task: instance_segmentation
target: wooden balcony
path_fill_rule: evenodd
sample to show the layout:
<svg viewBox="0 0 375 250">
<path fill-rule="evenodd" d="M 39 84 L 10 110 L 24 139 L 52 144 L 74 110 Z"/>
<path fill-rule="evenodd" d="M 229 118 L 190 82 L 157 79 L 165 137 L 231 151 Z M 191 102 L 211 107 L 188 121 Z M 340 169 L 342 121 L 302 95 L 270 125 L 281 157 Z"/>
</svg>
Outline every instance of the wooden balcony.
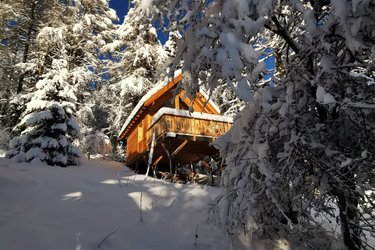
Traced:
<svg viewBox="0 0 375 250">
<path fill-rule="evenodd" d="M 198 160 L 205 155 L 209 155 L 214 154 L 216 150 L 209 143 L 227 132 L 232 125 L 232 119 L 218 115 L 207 114 L 198 112 L 191 113 L 186 110 L 180 110 L 164 107 L 157 112 L 153 117 L 147 117 L 143 120 L 147 122 L 139 124 L 137 129 L 128 137 L 127 160 L 129 165 L 133 164 L 138 160 L 139 165 L 147 164 L 152 143 L 153 138 L 155 138 L 154 145 L 153 160 L 154 164 L 168 165 L 168 157 L 172 157 L 174 161 L 182 164 Z"/>
</svg>

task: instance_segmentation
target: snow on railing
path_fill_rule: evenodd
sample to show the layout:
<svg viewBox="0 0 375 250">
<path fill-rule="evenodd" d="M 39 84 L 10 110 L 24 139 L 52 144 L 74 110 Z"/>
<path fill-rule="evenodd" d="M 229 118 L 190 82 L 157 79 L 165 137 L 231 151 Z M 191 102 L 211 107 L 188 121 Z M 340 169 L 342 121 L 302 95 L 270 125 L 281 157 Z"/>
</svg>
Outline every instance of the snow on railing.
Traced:
<svg viewBox="0 0 375 250">
<path fill-rule="evenodd" d="M 186 110 L 179 110 L 165 107 L 159 110 L 154 116 L 146 136 L 146 144 L 151 143 L 151 131 L 155 131 L 156 139 L 162 135 L 170 135 L 171 133 L 175 135 L 185 135 L 192 136 L 194 141 L 196 137 L 207 137 L 216 138 L 227 132 L 233 123 L 233 119 L 231 118 L 218 115 L 207 114 L 198 112 L 190 112 Z"/>
</svg>

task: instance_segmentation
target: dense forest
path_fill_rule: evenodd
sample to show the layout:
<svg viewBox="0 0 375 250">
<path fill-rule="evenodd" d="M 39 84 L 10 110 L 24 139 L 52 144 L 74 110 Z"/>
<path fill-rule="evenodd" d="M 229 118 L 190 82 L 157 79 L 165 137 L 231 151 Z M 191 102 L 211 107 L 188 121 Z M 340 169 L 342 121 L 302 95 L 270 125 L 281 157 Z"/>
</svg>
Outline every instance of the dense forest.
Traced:
<svg viewBox="0 0 375 250">
<path fill-rule="evenodd" d="M 269 238 L 287 238 L 291 235 L 307 248 L 316 248 L 314 243 L 328 233 L 324 225 L 335 219 L 339 224 L 342 243 L 349 249 L 375 249 L 375 66 L 375 2 L 371 0 L 352 1 L 330 0 L 215 0 L 211 1 L 169 0 L 133 0 L 122 24 L 113 23 L 118 18 L 106 0 L 2 0 L 0 7 L 0 147 L 7 150 L 6 157 L 19 162 L 31 162 L 36 159 L 47 163 L 64 167 L 78 164 L 81 156 L 93 154 L 106 154 L 116 159 L 121 159 L 123 151 L 117 141 L 118 132 L 139 99 L 158 82 L 170 78 L 177 69 L 181 69 L 184 75 L 181 87 L 192 96 L 200 89 L 204 89 L 219 106 L 224 114 L 234 117 L 235 121 L 231 130 L 214 142 L 226 164 L 222 177 L 222 191 L 211 211 L 211 219 L 224 227 L 230 235 L 244 234 L 248 237 Z M 157 36 L 157 32 L 169 33 L 169 40 L 162 45 Z M 275 62 L 274 68 L 269 69 L 264 61 L 271 57 Z"/>
</svg>

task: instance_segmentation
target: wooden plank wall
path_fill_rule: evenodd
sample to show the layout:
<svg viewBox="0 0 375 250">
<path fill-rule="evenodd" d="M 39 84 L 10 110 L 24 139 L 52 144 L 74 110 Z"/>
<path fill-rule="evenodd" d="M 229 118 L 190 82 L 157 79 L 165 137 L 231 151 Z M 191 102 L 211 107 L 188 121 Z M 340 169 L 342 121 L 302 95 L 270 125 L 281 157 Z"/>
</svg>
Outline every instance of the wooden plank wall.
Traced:
<svg viewBox="0 0 375 250">
<path fill-rule="evenodd" d="M 138 131 L 137 129 L 133 129 L 133 130 L 130 134 L 127 140 L 127 160 L 130 161 L 134 159 L 138 154 Z"/>
</svg>

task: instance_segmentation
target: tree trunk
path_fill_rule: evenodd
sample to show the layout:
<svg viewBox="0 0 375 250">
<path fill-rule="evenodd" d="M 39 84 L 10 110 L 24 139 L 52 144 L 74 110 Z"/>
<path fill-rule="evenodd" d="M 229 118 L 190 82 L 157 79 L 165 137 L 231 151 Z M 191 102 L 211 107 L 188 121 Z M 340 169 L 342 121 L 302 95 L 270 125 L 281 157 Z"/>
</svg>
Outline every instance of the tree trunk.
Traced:
<svg viewBox="0 0 375 250">
<path fill-rule="evenodd" d="M 361 230 L 359 226 L 359 219 L 360 215 L 358 209 L 359 198 L 355 191 L 355 183 L 353 174 L 346 168 L 344 169 L 346 173 L 342 181 L 343 186 L 343 190 L 338 189 L 336 194 L 338 201 L 339 214 L 341 225 L 341 230 L 345 245 L 351 250 L 357 250 L 361 249 L 362 245 L 361 238 Z"/>
<path fill-rule="evenodd" d="M 36 5 L 37 1 L 33 1 L 31 9 L 30 20 L 30 24 L 28 28 L 27 35 L 27 40 L 25 44 L 22 61 L 24 63 L 26 63 L 28 59 L 29 50 L 30 48 L 31 36 L 34 29 L 35 17 L 35 13 Z M 17 89 L 17 93 L 19 93 L 21 92 L 23 88 L 23 84 L 26 73 L 25 71 L 24 73 L 22 73 L 18 81 Z"/>
</svg>

